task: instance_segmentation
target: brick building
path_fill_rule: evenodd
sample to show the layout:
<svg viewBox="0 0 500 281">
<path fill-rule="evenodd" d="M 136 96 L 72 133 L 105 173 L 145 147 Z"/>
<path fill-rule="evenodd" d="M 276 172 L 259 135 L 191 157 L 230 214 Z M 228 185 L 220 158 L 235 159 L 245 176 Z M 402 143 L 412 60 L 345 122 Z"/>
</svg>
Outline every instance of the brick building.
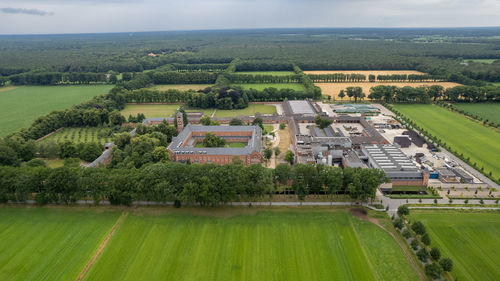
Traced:
<svg viewBox="0 0 500 281">
<path fill-rule="evenodd" d="M 234 155 L 238 157 L 247 165 L 252 164 L 258 164 L 262 162 L 262 143 L 261 145 L 262 132 L 261 128 L 257 126 L 201 126 L 188 124 L 172 141 L 168 148 L 171 160 L 179 162 L 202 163 L 228 164 L 232 163 Z M 204 141 L 205 135 L 209 132 L 224 139 L 229 147 L 200 147 L 198 144 Z M 230 147 L 233 143 L 243 143 L 245 147 Z"/>
</svg>

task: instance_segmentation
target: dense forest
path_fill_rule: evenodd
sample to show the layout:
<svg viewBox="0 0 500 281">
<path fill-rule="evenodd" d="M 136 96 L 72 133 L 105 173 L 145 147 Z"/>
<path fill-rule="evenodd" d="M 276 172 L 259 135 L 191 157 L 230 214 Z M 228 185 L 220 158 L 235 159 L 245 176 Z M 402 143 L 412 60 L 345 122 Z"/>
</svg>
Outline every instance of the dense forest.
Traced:
<svg viewBox="0 0 500 281">
<path fill-rule="evenodd" d="M 481 81 L 500 82 L 500 60 L 488 64 L 477 62 L 465 62 L 466 59 L 500 59 L 500 28 L 411 29 L 366 29 L 290 29 L 160 32 L 116 34 L 43 35 L 21 36 L 0 36 L 0 75 L 6 77 L 18 74 L 52 72 L 67 73 L 82 72 L 86 73 L 135 72 L 158 68 L 162 71 L 175 71 L 180 72 L 195 71 L 214 72 L 223 71 L 238 57 L 238 61 L 232 71 L 257 70 L 293 70 L 294 64 L 305 70 L 396 70 L 415 69 L 450 81 L 479 86 Z"/>
</svg>

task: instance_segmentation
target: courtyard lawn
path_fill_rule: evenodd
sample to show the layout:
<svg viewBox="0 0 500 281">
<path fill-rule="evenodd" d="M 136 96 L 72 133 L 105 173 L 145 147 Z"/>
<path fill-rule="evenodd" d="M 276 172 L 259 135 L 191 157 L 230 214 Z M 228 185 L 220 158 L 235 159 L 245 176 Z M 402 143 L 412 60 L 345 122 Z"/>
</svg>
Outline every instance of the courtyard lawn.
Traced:
<svg viewBox="0 0 500 281">
<path fill-rule="evenodd" d="M 491 171 L 494 179 L 500 179 L 500 161 L 498 161 L 498 155 L 500 155 L 500 134 L 499 132 L 468 119 L 456 113 L 435 105 L 427 104 L 395 104 L 394 108 L 428 131 L 432 135 L 436 136 L 445 142 L 458 154 L 463 153 L 465 158 L 470 157 L 470 161 L 476 163 L 479 168 L 484 167 L 484 173 L 487 174 Z"/>
<path fill-rule="evenodd" d="M 235 74 L 255 75 L 265 75 L 280 76 L 292 75 L 296 74 L 292 71 L 237 71 L 239 72 L 235 72 Z"/>
<path fill-rule="evenodd" d="M 92 97 L 107 93 L 113 86 L 111 85 L 92 85 L 76 86 L 73 85 L 69 86 L 31 86 L 9 87 L 0 92 L 0 136 L 4 136 L 12 132 L 27 127 L 32 124 L 37 117 L 47 114 L 54 110 L 62 110 L 91 99 Z"/>
<path fill-rule="evenodd" d="M 460 109 L 469 113 L 480 117 L 484 120 L 489 120 L 489 122 L 493 122 L 500 125 L 500 103 L 457 103 L 452 105 L 456 108 Z"/>
<path fill-rule="evenodd" d="M 124 109 L 120 113 L 127 119 L 130 115 L 137 116 L 138 113 L 142 113 L 148 118 L 152 118 L 159 117 L 157 118 L 166 117 L 172 117 L 181 105 L 175 104 L 127 104 Z M 213 109 L 200 109 L 185 107 L 186 112 L 204 112 L 205 116 L 209 116 L 213 113 Z"/>
<path fill-rule="evenodd" d="M 118 229 L 84 280 L 166 280 L 218 280 L 290 280 L 403 280 L 418 280 L 416 274 L 410 266 L 400 248 L 388 233 L 371 223 L 354 218 L 348 211 L 340 210 L 255 210 L 246 209 L 227 209 L 222 211 L 197 209 L 132 211 Z"/>
<path fill-rule="evenodd" d="M 440 249 L 443 257 L 450 257 L 454 263 L 454 268 L 451 273 L 455 280 L 465 281 L 466 280 L 500 280 L 500 272 L 498 264 L 500 257 L 500 243 L 498 243 L 498 236 L 500 232 L 500 213 L 471 212 L 461 211 L 422 211 L 412 210 L 410 217 L 412 221 L 419 220 L 423 222 L 431 239 L 431 246 L 435 246 Z"/>
<path fill-rule="evenodd" d="M 88 261 L 94 253 L 120 215 L 120 213 L 112 210 L 100 211 L 96 209 L 80 208 L 50 208 L 0 207 L 0 280 L 18 281 L 35 280 L 75 280 Z"/>
<path fill-rule="evenodd" d="M 262 114 L 273 114 L 276 112 L 276 108 L 274 105 L 256 104 L 248 104 L 250 105 L 246 108 L 242 109 L 228 110 L 217 110 L 214 117 L 219 118 L 226 117 L 247 116 L 253 116 L 258 112 Z"/>
<path fill-rule="evenodd" d="M 243 148 L 247 146 L 249 144 L 247 143 L 225 143 L 227 144 L 223 147 L 232 148 Z M 199 148 L 203 148 L 206 146 L 201 142 L 197 142 L 194 147 Z"/>
<path fill-rule="evenodd" d="M 90 127 L 81 127 L 77 128 L 65 128 L 51 135 L 42 141 L 54 141 L 57 143 L 61 143 L 69 141 L 73 143 L 90 143 L 94 142 L 103 145 L 112 141 L 111 130 L 106 128 Z M 104 136 L 101 134 L 109 131 L 108 135 Z"/>
<path fill-rule="evenodd" d="M 252 84 L 248 83 L 250 84 L 234 84 L 231 86 L 240 86 L 244 89 L 248 89 L 263 90 L 266 88 L 275 88 L 279 90 L 280 89 L 292 89 L 296 91 L 305 91 L 305 87 L 302 84 L 298 83 L 268 83 L 256 84 Z"/>
</svg>

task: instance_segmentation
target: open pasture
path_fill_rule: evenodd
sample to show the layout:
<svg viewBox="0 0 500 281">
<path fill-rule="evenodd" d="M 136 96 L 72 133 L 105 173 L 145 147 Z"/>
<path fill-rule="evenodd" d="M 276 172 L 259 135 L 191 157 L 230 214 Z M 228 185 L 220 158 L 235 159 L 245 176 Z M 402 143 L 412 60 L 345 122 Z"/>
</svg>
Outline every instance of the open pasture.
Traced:
<svg viewBox="0 0 500 281">
<path fill-rule="evenodd" d="M 74 281 L 96 250 L 120 215 L 117 211 L 110 210 L 100 211 L 96 209 L 80 208 L 46 208 L 0 207 L 0 280 L 18 281 L 35 280 L 63 280 Z"/>
<path fill-rule="evenodd" d="M 180 104 L 127 104 L 124 109 L 120 112 L 126 119 L 130 115 L 137 116 L 137 114 L 142 113 L 148 118 L 172 117 L 176 112 L 179 107 L 183 105 Z M 186 112 L 204 112 L 205 116 L 209 116 L 213 113 L 213 109 L 200 109 L 185 107 Z"/>
<path fill-rule="evenodd" d="M 197 90 L 202 90 L 208 87 L 212 87 L 214 85 L 208 84 L 176 84 L 174 85 L 156 85 L 155 88 L 161 91 L 166 91 L 172 89 L 185 91 L 190 90 L 199 91 Z"/>
<path fill-rule="evenodd" d="M 470 161 L 476 163 L 479 168 L 484 167 L 484 173 L 487 174 L 491 171 L 494 178 L 499 180 L 500 176 L 500 163 L 497 156 L 500 155 L 500 133 L 490 128 L 488 128 L 461 115 L 438 106 L 430 104 L 395 104 L 394 108 L 426 130 L 431 134 L 436 136 L 460 154 L 463 153 L 465 158 L 470 157 Z"/>
<path fill-rule="evenodd" d="M 292 71 L 237 71 L 239 72 L 235 72 L 235 74 L 255 75 L 265 75 L 280 76 L 292 75 L 296 74 Z"/>
<path fill-rule="evenodd" d="M 248 83 L 250 84 L 234 84 L 231 86 L 239 86 L 243 88 L 244 89 L 248 89 L 263 90 L 266 88 L 275 88 L 279 90 L 280 89 L 292 89 L 296 91 L 305 91 L 305 87 L 302 84 L 298 83 L 266 83 L 258 84 L 260 83 L 252 84 Z"/>
<path fill-rule="evenodd" d="M 407 280 L 419 280 L 399 247 L 388 233 L 371 223 L 357 219 L 348 212 L 343 210 L 332 211 L 312 210 L 252 210 L 246 209 L 206 210 L 183 209 L 175 211 L 132 211 L 120 226 L 84 280 L 165 280 L 166 275 L 171 280 L 291 280 L 401 280 L 402 275 Z"/>
<path fill-rule="evenodd" d="M 254 116 L 256 112 L 263 114 L 272 114 L 276 113 L 276 108 L 274 105 L 256 104 L 248 104 L 250 105 L 246 108 L 242 109 L 226 110 L 219 110 L 218 108 L 214 116 L 214 117 L 219 118 L 227 117 L 246 116 Z"/>
<path fill-rule="evenodd" d="M 107 93 L 111 89 L 112 85 L 87 85 L 79 86 L 72 85 L 70 86 L 31 86 L 9 87 L 5 88 L 0 93 L 0 136 L 4 136 L 12 132 L 31 125 L 36 118 L 49 113 L 54 110 L 62 110 L 90 99 L 95 96 Z"/>
<path fill-rule="evenodd" d="M 440 249 L 443 257 L 450 257 L 454 263 L 454 267 L 451 273 L 455 280 L 500 280 L 500 272 L 498 269 L 498 261 L 500 258 L 500 245 L 498 242 L 498 235 L 500 232 L 500 212 L 495 213 L 454 211 L 420 211 L 412 210 L 410 217 L 412 221 L 420 220 L 424 223 L 431 239 L 431 246 L 435 246 Z"/>
<path fill-rule="evenodd" d="M 466 62 L 474 62 L 487 64 L 491 64 L 497 60 L 499 59 L 467 59 Z"/>
<path fill-rule="evenodd" d="M 112 142 L 112 137 L 110 129 L 94 127 L 81 127 L 77 128 L 65 128 L 51 135 L 42 141 L 54 141 L 57 143 L 63 143 L 69 141 L 73 143 L 98 143 L 103 145 L 108 142 Z"/>
<path fill-rule="evenodd" d="M 454 87 L 461 85 L 456 83 L 450 82 L 395 82 L 354 82 L 352 83 L 315 83 L 315 85 L 321 88 L 323 95 L 327 95 L 331 96 L 336 99 L 340 99 L 338 96 L 340 90 L 344 90 L 348 87 L 361 87 L 366 96 L 368 96 L 370 92 L 370 88 L 381 85 L 401 87 L 408 86 L 412 87 L 425 86 L 440 85 L 446 88 Z M 347 100 L 349 99 L 346 95 L 343 100 Z"/>
<path fill-rule="evenodd" d="M 457 103 L 453 105 L 454 107 L 469 113 L 480 117 L 484 120 L 488 120 L 500 125 L 500 103 Z"/>
</svg>

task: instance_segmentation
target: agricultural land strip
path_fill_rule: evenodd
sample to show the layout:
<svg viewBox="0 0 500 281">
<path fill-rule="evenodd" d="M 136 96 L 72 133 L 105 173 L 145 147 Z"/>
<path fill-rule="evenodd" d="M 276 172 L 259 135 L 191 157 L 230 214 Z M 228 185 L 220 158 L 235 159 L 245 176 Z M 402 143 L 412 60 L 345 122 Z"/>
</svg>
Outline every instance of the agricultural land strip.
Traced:
<svg viewBox="0 0 500 281">
<path fill-rule="evenodd" d="M 457 103 L 453 105 L 454 107 L 469 113 L 480 117 L 484 120 L 488 120 L 500 125 L 500 103 Z"/>
</svg>

